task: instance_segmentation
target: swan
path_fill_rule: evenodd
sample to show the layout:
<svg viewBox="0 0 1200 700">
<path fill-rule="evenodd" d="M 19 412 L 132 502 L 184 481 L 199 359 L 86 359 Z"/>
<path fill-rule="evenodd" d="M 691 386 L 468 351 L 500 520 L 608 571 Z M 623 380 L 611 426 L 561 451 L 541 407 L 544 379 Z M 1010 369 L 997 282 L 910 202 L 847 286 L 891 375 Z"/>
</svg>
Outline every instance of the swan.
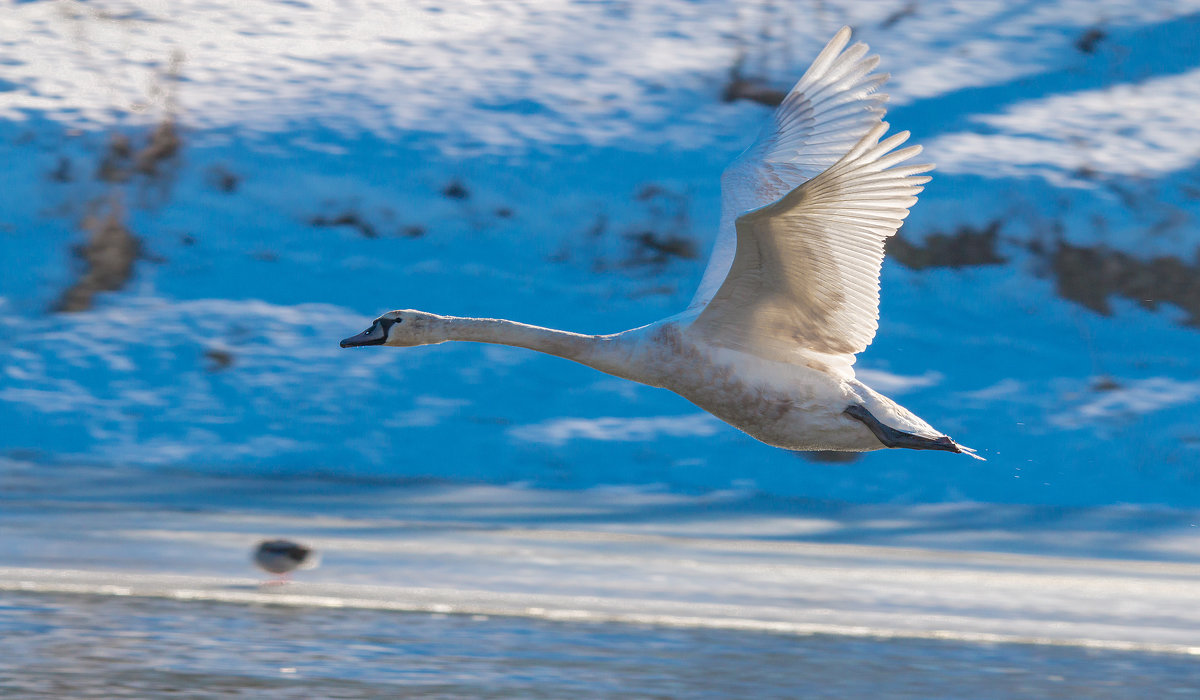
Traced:
<svg viewBox="0 0 1200 700">
<path fill-rule="evenodd" d="M 910 135 L 905 131 L 881 140 L 889 126 L 883 121 L 885 96 L 877 91 L 889 76 L 873 72 L 880 60 L 861 41 L 848 48 L 851 32 L 844 26 L 827 44 L 775 112 L 756 140 L 722 174 L 722 214 L 714 249 L 695 296 L 684 312 L 639 328 L 608 335 L 585 335 L 498 319 L 450 317 L 414 310 L 397 310 L 380 315 L 366 331 L 341 341 L 341 347 L 387 346 L 408 347 L 462 340 L 521 347 L 575 361 L 612 375 L 675 392 L 711 414 L 766 444 L 790 450 L 867 451 L 888 448 L 949 451 L 983 459 L 901 406 L 856 379 L 852 365 L 876 334 L 884 241 L 899 229 L 933 165 L 905 164 L 922 150 L 918 145 L 897 149 Z"/>
</svg>

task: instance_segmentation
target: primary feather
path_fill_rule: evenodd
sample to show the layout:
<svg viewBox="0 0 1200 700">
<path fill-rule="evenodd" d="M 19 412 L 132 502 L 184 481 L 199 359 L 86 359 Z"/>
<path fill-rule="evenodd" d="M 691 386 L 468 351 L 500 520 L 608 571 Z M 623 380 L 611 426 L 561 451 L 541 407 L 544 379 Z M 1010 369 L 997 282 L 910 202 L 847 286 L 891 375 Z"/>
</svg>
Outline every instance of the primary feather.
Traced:
<svg viewBox="0 0 1200 700">
<path fill-rule="evenodd" d="M 774 202 L 742 214 L 736 221 L 736 250 L 726 278 L 691 327 L 713 344 L 778 361 L 802 362 L 813 355 L 836 358 L 847 367 L 872 340 L 877 328 L 880 272 L 885 240 L 897 231 L 928 177 L 918 174 L 932 169 L 932 165 L 893 167 L 920 153 L 919 145 L 893 151 L 909 137 L 906 131 L 879 142 L 888 125 L 881 122 L 869 131 L 832 166 Z"/>
<path fill-rule="evenodd" d="M 851 33 L 845 26 L 832 38 L 775 111 L 772 119 L 762 130 L 757 140 L 726 169 L 722 177 L 722 215 L 714 250 L 690 307 L 701 307 L 709 301 L 724 281 L 733 259 L 736 245 L 735 220 L 744 213 L 771 203 L 833 165 L 882 120 L 887 95 L 877 91 L 889 76 L 872 72 L 879 62 L 877 56 L 864 57 L 868 50 L 865 44 L 857 43 L 846 49 Z"/>
</svg>

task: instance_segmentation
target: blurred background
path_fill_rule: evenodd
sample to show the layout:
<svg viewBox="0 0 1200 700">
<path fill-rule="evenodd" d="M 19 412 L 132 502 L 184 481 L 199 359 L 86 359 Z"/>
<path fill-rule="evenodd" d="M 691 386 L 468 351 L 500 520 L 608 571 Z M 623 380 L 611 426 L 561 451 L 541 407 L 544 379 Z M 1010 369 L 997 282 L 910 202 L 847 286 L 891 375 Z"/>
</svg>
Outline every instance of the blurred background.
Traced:
<svg viewBox="0 0 1200 700">
<path fill-rule="evenodd" d="M 889 684 L 920 698 L 954 682 L 1033 695 L 1063 684 L 1094 697 L 1196 686 L 1200 492 L 1200 125 L 1200 2 L 1067 0 L 1018 4 L 967 0 L 413 3 L 320 0 L 14 1 L 0 3 L 0 560 L 0 629 L 27 639 L 28 657 L 12 661 L 0 689 L 76 692 L 120 666 L 133 693 L 156 692 L 199 673 L 233 695 L 252 677 L 263 692 L 368 697 L 380 687 L 445 680 L 432 659 L 472 658 L 444 693 L 565 696 L 633 692 L 787 697 L 799 676 L 763 672 L 781 665 L 819 676 L 837 698 Z M 684 309 L 698 282 L 719 220 L 719 172 L 747 145 L 820 48 L 844 24 L 883 58 L 893 130 L 909 130 L 938 168 L 884 262 L 880 333 L 856 364 L 860 377 L 989 460 L 898 450 L 856 455 L 787 453 L 758 443 L 673 395 L 519 349 L 465 344 L 349 352 L 336 345 L 390 308 L 501 318 L 597 334 L 643 325 Z M 342 606 L 476 615 L 407 619 L 413 640 L 386 639 L 386 619 L 367 613 L 244 607 L 287 596 L 253 586 L 250 547 L 266 536 L 294 536 L 324 552 L 323 568 L 301 577 Z M 114 632 L 171 650 L 150 675 L 138 644 L 63 665 L 61 644 L 94 645 Z M 829 676 L 833 667 L 883 655 L 880 675 Z M 203 637 L 255 652 L 235 657 L 192 647 Z M 599 662 L 641 656 L 648 645 L 664 654 L 636 669 Z M 330 635 L 377 641 L 356 652 L 321 642 Z M 150 602 L 58 595 L 112 593 L 112 586 Z M 511 639 L 534 640 L 532 651 L 503 652 Z M 1062 647 L 988 646 L 1049 639 Z M 585 632 L 545 620 L 591 620 Z M 535 670 L 513 672 L 514 653 Z"/>
</svg>

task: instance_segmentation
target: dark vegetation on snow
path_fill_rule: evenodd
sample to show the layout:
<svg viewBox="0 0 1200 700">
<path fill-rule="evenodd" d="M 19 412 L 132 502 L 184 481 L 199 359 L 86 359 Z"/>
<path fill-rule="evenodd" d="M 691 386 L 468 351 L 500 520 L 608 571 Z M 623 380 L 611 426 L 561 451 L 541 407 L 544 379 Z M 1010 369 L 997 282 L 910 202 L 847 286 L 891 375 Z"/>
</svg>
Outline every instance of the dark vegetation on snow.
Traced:
<svg viewBox="0 0 1200 700">
<path fill-rule="evenodd" d="M 70 284 L 53 307 L 54 311 L 75 312 L 91 309 L 96 293 L 121 290 L 133 276 L 136 262 L 143 253 L 143 243 L 127 226 L 122 186 L 135 180 L 144 188 L 153 187 L 165 194 L 169 190 L 182 143 L 173 117 L 168 115 L 141 140 L 123 133 L 111 134 L 95 173 L 95 179 L 108 186 L 108 193 L 91 201 L 80 227 L 88 234 L 85 242 L 73 247 L 74 257 L 82 263 L 76 280 Z M 50 177 L 61 184 L 74 179 L 70 159 L 62 158 Z"/>
<path fill-rule="evenodd" d="M 87 198 L 87 212 L 80 225 L 87 235 L 85 241 L 71 249 L 80 264 L 77 276 L 51 308 L 56 312 L 77 312 L 91 309 L 96 293 L 121 290 L 134 275 L 136 260 L 145 256 L 143 242 L 128 228 L 125 195 L 132 185 L 141 202 L 163 202 L 169 193 L 178 167 L 183 141 L 177 125 L 175 93 L 184 56 L 177 52 L 171 55 L 163 71 L 157 74 L 150 91 L 162 100 L 163 116 L 149 131 L 129 133 L 117 132 L 110 134 L 94 171 L 94 178 L 107 190 L 104 194 Z M 64 184 L 76 180 L 75 169 L 71 160 L 63 155 L 50 175 L 52 181 Z M 152 191 L 158 194 L 157 199 L 144 196 Z"/>
<path fill-rule="evenodd" d="M 464 184 L 456 180 L 449 183 L 443 188 L 442 193 L 447 198 L 458 200 L 464 200 L 470 198 L 470 193 L 467 189 Z"/>
<path fill-rule="evenodd" d="M 910 242 L 901 232 L 886 241 L 886 254 L 893 259 L 906 267 L 917 270 L 941 267 L 958 268 L 1001 264 L 1008 261 L 996 251 L 1001 222 L 996 219 L 980 230 L 963 224 L 950 234 L 936 232 L 926 235 L 921 243 Z"/>
<path fill-rule="evenodd" d="M 353 211 L 345 211 L 333 216 L 315 215 L 308 221 L 314 227 L 339 227 L 344 226 L 356 229 L 364 238 L 378 238 L 378 232 L 375 226 Z"/>
<path fill-rule="evenodd" d="M 122 133 L 113 134 L 96 172 L 97 179 L 112 184 L 127 183 L 135 175 L 143 175 L 152 178 L 162 177 L 167 171 L 166 167 L 178 154 L 182 144 L 174 119 L 168 116 L 151 131 L 139 148 L 131 137 Z"/>
<path fill-rule="evenodd" d="M 722 94 L 722 100 L 727 103 L 742 100 L 752 101 L 773 108 L 778 106 L 787 95 L 787 91 L 771 87 L 766 79 L 744 75 L 745 55 L 738 57 L 731 69 Z"/>
<path fill-rule="evenodd" d="M 631 265 L 647 264 L 652 265 L 662 265 L 674 258 L 679 258 L 689 260 L 695 260 L 699 258 L 698 249 L 693 239 L 671 233 L 659 233 L 652 231 L 642 231 L 628 234 L 627 238 L 633 243 L 632 252 L 628 262 Z"/>
<path fill-rule="evenodd" d="M 688 213 L 689 199 L 686 193 L 678 192 L 658 184 L 650 184 L 641 188 L 635 196 L 637 201 L 645 204 L 647 217 L 643 225 L 625 234 L 625 238 L 631 245 L 630 253 L 624 264 L 634 267 L 645 265 L 660 267 L 675 259 L 695 260 L 700 258 L 700 251 L 690 231 L 691 227 Z"/>
<path fill-rule="evenodd" d="M 915 0 L 910 1 L 892 13 L 879 24 L 879 29 L 890 29 L 903 20 L 916 14 L 919 6 Z"/>
<path fill-rule="evenodd" d="M 1097 27 L 1092 27 L 1087 30 L 1076 40 L 1075 45 L 1078 50 L 1086 54 L 1091 54 L 1095 52 L 1098 44 L 1107 37 L 1107 33 Z"/>
<path fill-rule="evenodd" d="M 94 296 L 99 292 L 121 290 L 133 274 L 134 264 L 141 254 L 141 242 L 125 225 L 123 207 L 115 200 L 106 203 L 102 209 L 87 216 L 82 225 L 88 236 L 87 241 L 74 249 L 75 256 L 82 262 L 82 269 L 77 280 L 66 289 L 54 307 L 55 311 L 70 312 L 84 311 L 92 307 Z"/>
<path fill-rule="evenodd" d="M 205 350 L 204 355 L 206 362 L 206 369 L 210 372 L 218 372 L 229 368 L 234 364 L 235 356 L 230 352 L 226 350 L 218 348 L 210 348 Z"/>
<path fill-rule="evenodd" d="M 206 179 L 210 186 L 219 191 L 228 194 L 232 194 L 236 192 L 241 181 L 241 177 L 227 167 L 219 165 L 214 165 L 207 170 Z"/>
<path fill-rule="evenodd" d="M 1174 304 L 1187 313 L 1186 325 L 1200 327 L 1200 265 L 1186 263 L 1176 257 L 1166 256 L 1142 260 L 1123 252 L 1109 249 L 1102 246 L 1089 247 L 1060 242 L 1049 256 L 1058 294 L 1101 314 L 1112 315 L 1109 299 L 1114 295 L 1128 299 L 1147 309 L 1155 310 L 1163 303 Z"/>
</svg>

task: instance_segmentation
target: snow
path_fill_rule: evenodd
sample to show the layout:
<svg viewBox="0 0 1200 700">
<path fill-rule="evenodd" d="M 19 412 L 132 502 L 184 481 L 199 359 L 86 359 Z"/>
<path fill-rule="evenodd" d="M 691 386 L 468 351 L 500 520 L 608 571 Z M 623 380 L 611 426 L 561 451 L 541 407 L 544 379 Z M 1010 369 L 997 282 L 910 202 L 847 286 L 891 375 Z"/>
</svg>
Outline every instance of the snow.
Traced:
<svg viewBox="0 0 1200 700">
<path fill-rule="evenodd" d="M 1061 186 L 1071 182 L 1069 175 L 1087 167 L 1088 172 L 1147 179 L 1190 167 L 1200 158 L 1200 126 L 1184 118 L 1200 100 L 1200 69 L 1183 74 L 1024 102 L 998 115 L 980 115 L 974 119 L 982 133 L 956 133 L 940 137 L 930 146 L 943 172 L 980 173 L 993 169 L 995 174 L 1019 176 L 1039 175 Z"/>
<path fill-rule="evenodd" d="M 673 416 L 578 418 L 559 418 L 540 424 L 515 427 L 508 432 L 515 439 L 528 442 L 561 445 L 573 439 L 586 439 L 612 441 L 653 441 L 665 436 L 678 437 L 704 437 L 712 435 L 720 429 L 720 421 L 707 414 L 699 413 L 693 415 Z"/>
<path fill-rule="evenodd" d="M 1067 506 L 1129 503 L 1198 508 L 1200 337 L 1170 305 L 1152 312 L 1118 300 L 1104 317 L 1060 297 L 1035 244 L 1105 245 L 1140 258 L 1169 254 L 1191 264 L 1197 249 L 1197 2 L 921 2 L 905 14 L 906 2 L 765 5 L 756 2 L 452 3 L 401 9 L 387 2 L 103 2 L 16 3 L 0 18 L 0 242 L 0 452 L 42 464 L 134 465 L 225 473 L 339 474 L 531 483 L 559 488 L 657 484 L 684 494 L 742 486 L 773 495 L 866 502 L 985 502 Z M 1000 266 L 915 271 L 885 264 L 880 334 L 856 365 L 862 377 L 990 460 L 979 466 L 947 455 L 876 453 L 849 464 L 814 463 L 758 444 L 668 393 L 616 381 L 561 361 L 513 350 L 467 346 L 347 352 L 336 343 L 390 307 L 500 317 L 588 332 L 614 332 L 675 313 L 687 304 L 704 260 L 647 260 L 632 241 L 643 231 L 686 236 L 704 250 L 716 230 L 719 174 L 768 116 L 760 105 L 720 102 L 721 88 L 740 53 L 747 73 L 784 88 L 842 23 L 851 23 L 892 73 L 890 123 L 913 133 L 939 167 L 903 231 L 912 240 L 1000 221 Z M 74 275 L 83 216 L 116 200 L 148 252 L 126 290 L 101 295 L 95 309 L 71 316 L 46 312 Z M 169 114 L 180 126 L 183 151 L 164 176 L 112 184 L 93 176 L 115 131 L 140 141 Z M 1102 32 L 1090 54 L 1077 46 L 1092 29 Z M 232 192 L 213 185 L 220 172 L 234 177 Z M 353 214 L 354 225 L 313 225 Z M 466 189 L 462 199 L 443 194 L 452 182 Z M 66 181 L 49 177 L 66 160 Z"/>
</svg>

